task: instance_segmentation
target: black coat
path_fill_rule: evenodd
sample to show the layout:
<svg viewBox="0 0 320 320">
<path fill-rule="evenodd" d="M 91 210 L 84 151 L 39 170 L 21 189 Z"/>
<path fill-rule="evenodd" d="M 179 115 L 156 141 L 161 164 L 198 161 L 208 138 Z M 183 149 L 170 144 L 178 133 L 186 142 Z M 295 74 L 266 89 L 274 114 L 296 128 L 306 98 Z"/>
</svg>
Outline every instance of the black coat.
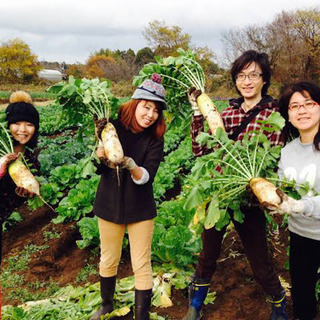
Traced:
<svg viewBox="0 0 320 320">
<path fill-rule="evenodd" d="M 153 195 L 153 189 L 152 184 L 163 155 L 163 149 L 164 143 L 163 138 L 159 139 L 152 136 L 150 130 L 146 129 L 139 133 L 134 133 L 130 130 L 127 130 L 119 120 L 112 121 L 116 129 L 124 151 L 124 155 L 133 158 L 137 165 L 143 167 L 148 171 L 150 178 L 146 184 L 142 185 L 135 184 L 132 179 L 129 170 L 125 169 L 120 170 L 119 176 L 120 178 L 120 185 L 118 185 L 117 171 L 102 164 L 98 166 L 98 173 L 102 173 L 95 200 L 93 211 L 95 215 L 105 220 L 119 224 L 125 224 L 142 221 L 154 218 L 156 215 L 156 206 Z"/>
</svg>

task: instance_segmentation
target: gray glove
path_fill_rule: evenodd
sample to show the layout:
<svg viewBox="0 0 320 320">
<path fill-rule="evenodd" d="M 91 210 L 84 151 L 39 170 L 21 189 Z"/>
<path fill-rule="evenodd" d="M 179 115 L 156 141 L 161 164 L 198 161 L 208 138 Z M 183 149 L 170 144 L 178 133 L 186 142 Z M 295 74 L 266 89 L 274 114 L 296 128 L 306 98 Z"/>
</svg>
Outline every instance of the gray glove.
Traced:
<svg viewBox="0 0 320 320">
<path fill-rule="evenodd" d="M 124 157 L 123 164 L 122 163 L 122 168 L 125 168 L 129 170 L 132 170 L 137 166 L 134 160 L 130 157 Z"/>
<path fill-rule="evenodd" d="M 124 157 L 119 165 L 119 169 L 125 169 L 132 170 L 137 166 L 134 160 L 130 157 Z M 99 159 L 101 162 L 102 163 L 113 169 L 117 169 L 117 165 L 110 161 L 105 157 L 99 157 Z"/>
</svg>

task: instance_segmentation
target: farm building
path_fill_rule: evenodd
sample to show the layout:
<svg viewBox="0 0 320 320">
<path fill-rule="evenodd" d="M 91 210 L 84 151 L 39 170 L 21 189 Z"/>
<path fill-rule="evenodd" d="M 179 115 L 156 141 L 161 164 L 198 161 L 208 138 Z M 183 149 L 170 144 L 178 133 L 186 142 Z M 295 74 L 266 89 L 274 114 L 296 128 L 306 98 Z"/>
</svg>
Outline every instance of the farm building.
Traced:
<svg viewBox="0 0 320 320">
<path fill-rule="evenodd" d="M 41 80 L 42 79 L 54 82 L 58 82 L 63 80 L 63 75 L 60 71 L 51 69 L 44 69 L 38 72 L 38 76 Z"/>
</svg>

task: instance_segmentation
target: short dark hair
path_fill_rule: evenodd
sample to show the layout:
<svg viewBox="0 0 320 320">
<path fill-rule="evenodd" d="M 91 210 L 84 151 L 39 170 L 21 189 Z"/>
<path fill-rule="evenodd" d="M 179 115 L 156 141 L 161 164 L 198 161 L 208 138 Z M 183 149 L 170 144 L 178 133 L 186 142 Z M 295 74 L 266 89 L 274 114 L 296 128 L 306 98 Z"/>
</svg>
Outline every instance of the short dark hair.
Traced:
<svg viewBox="0 0 320 320">
<path fill-rule="evenodd" d="M 253 62 L 257 63 L 260 67 L 262 71 L 262 78 L 265 83 L 262 88 L 262 96 L 266 96 L 270 84 L 271 74 L 271 70 L 267 53 L 260 53 L 254 50 L 246 51 L 239 57 L 233 62 L 232 67 L 230 71 L 232 78 L 234 84 L 238 93 L 241 95 L 239 91 L 236 86 L 236 77 L 241 71 L 247 67 Z"/>
<path fill-rule="evenodd" d="M 289 121 L 288 109 L 290 100 L 293 94 L 299 91 L 303 96 L 307 96 L 306 93 L 308 93 L 312 99 L 320 105 L 320 86 L 314 82 L 308 81 L 302 81 L 296 83 L 290 84 L 282 88 L 279 99 L 279 104 L 280 112 L 282 116 L 286 121 L 285 126 L 283 129 L 283 137 L 287 142 L 291 138 L 295 138 L 300 136 L 298 129 L 293 126 Z M 320 127 L 317 133 L 314 138 L 313 145 L 314 143 L 314 148 L 318 151 L 320 151 Z"/>
</svg>

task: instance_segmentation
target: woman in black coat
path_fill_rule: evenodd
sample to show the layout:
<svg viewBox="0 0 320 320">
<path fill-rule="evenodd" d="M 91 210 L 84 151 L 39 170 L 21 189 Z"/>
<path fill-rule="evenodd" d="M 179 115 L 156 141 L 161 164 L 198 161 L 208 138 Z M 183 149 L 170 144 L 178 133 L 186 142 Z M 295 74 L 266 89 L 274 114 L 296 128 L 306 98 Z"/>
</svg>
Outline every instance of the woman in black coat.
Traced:
<svg viewBox="0 0 320 320">
<path fill-rule="evenodd" d="M 102 304 L 99 310 L 93 315 L 92 320 L 97 319 L 113 310 L 113 298 L 115 287 L 117 271 L 121 255 L 122 243 L 126 227 L 128 229 L 132 266 L 135 277 L 135 320 L 149 319 L 149 313 L 153 283 L 151 263 L 151 243 L 153 231 L 153 220 L 156 215 L 156 206 L 154 201 L 152 184 L 162 158 L 163 150 L 163 137 L 165 130 L 163 111 L 166 107 L 164 96 L 165 92 L 158 75 L 153 75 L 150 80 L 145 80 L 140 87 L 136 89 L 131 100 L 120 107 L 118 119 L 112 122 L 115 127 L 125 155 L 124 162 L 118 176 L 116 170 L 105 161 L 105 155 L 103 146 L 99 146 L 96 152 L 98 158 L 102 160 L 98 168 L 101 178 L 97 192 L 93 211 L 98 217 L 101 244 L 100 277 Z"/>
<path fill-rule="evenodd" d="M 39 169 L 39 163 L 35 155 L 34 150 L 37 144 L 39 124 L 39 113 L 33 105 L 30 95 L 22 91 L 17 91 L 12 94 L 10 98 L 10 103 L 5 111 L 7 124 L 13 139 L 14 153 L 6 155 L 0 159 L 0 263 L 1 265 L 2 247 L 2 225 L 6 218 L 11 214 L 13 210 L 24 202 L 26 197 L 31 197 L 34 195 L 21 187 L 17 187 L 11 178 L 7 170 L 10 163 L 18 158 L 18 154 L 22 153 L 30 166 L 34 169 Z"/>
</svg>

